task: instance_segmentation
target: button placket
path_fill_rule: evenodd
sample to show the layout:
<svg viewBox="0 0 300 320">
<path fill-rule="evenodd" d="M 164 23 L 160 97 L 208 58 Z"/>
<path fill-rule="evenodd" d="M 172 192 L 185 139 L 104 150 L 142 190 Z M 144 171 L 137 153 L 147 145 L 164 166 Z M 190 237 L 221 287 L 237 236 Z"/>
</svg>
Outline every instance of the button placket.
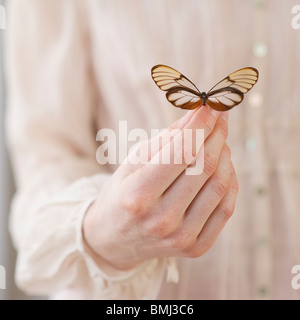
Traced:
<svg viewBox="0 0 300 320">
<path fill-rule="evenodd" d="M 259 81 L 251 94 L 248 101 L 247 116 L 249 120 L 247 127 L 247 138 L 245 142 L 245 147 L 249 157 L 251 168 L 251 186 L 252 190 L 251 194 L 253 211 L 252 215 L 253 235 L 253 265 L 254 269 L 253 274 L 254 279 L 253 286 L 254 299 L 267 299 L 271 297 L 272 279 L 272 269 L 270 239 L 271 235 L 270 224 L 270 203 L 269 194 L 267 189 L 268 175 L 268 166 L 266 162 L 266 152 L 263 127 L 264 121 L 264 110 L 263 105 L 264 101 L 263 94 L 265 86 L 263 81 Z M 255 0 L 254 2 L 253 43 L 252 50 L 254 66 L 259 70 L 262 80 L 266 65 L 266 61 L 269 51 L 265 33 L 266 28 L 267 14 L 265 1 L 261 0 Z"/>
</svg>

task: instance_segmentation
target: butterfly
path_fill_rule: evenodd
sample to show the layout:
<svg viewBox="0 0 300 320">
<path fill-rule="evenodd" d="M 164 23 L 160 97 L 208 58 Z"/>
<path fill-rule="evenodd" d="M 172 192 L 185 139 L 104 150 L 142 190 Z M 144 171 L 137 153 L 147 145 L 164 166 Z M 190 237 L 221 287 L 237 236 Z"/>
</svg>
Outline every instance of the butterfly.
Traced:
<svg viewBox="0 0 300 320">
<path fill-rule="evenodd" d="M 224 111 L 229 110 L 242 102 L 245 93 L 247 93 L 257 82 L 259 75 L 258 70 L 252 67 L 243 68 L 232 73 L 218 83 L 207 92 L 200 92 L 198 88 L 191 81 L 178 71 L 166 65 L 157 65 L 152 68 L 151 73 L 153 79 L 156 84 L 161 90 L 166 91 L 167 100 L 177 107 L 190 110 L 206 104 L 218 111 Z"/>
</svg>

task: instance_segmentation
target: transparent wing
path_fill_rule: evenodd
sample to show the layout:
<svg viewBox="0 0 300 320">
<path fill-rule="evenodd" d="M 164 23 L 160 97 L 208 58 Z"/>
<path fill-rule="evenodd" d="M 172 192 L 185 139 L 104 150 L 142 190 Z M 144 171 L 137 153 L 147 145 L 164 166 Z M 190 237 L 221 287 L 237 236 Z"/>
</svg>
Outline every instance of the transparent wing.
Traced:
<svg viewBox="0 0 300 320">
<path fill-rule="evenodd" d="M 248 67 L 236 71 L 232 73 L 222 80 L 209 90 L 208 95 L 208 96 L 213 95 L 220 89 L 226 88 L 230 87 L 238 90 L 244 94 L 248 92 L 256 83 L 258 79 L 259 75 L 258 70 L 254 68 L 250 67 Z"/>
<path fill-rule="evenodd" d="M 201 94 L 201 93 L 195 85 L 183 75 L 181 73 L 174 69 L 170 67 L 163 65 L 157 65 L 152 68 L 151 73 L 152 77 L 154 81 L 161 90 L 166 91 L 177 87 L 189 89 L 191 91 L 197 94 Z"/>
<path fill-rule="evenodd" d="M 228 87 L 221 89 L 215 90 L 212 92 L 214 93 L 209 95 L 207 100 L 206 103 L 213 109 L 219 111 L 224 111 L 229 110 L 237 105 L 242 102 L 243 98 L 244 98 L 244 94 L 238 90 L 233 88 Z"/>
<path fill-rule="evenodd" d="M 191 110 L 196 108 L 202 105 L 203 103 L 202 99 L 201 98 L 198 93 L 196 95 L 192 90 L 188 90 L 183 88 L 177 87 L 174 88 L 169 90 L 166 94 L 168 101 L 172 103 L 175 107 L 178 107 L 182 109 L 187 109 Z"/>
</svg>

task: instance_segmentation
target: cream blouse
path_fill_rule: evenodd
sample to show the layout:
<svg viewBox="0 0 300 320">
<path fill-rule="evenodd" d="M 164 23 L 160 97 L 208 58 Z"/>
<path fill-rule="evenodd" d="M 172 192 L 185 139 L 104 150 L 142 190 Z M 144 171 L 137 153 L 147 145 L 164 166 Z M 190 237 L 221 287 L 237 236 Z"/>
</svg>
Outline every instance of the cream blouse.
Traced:
<svg viewBox="0 0 300 320">
<path fill-rule="evenodd" d="M 7 134 L 17 186 L 17 191 L 12 204 L 10 229 L 17 252 L 16 281 L 19 287 L 28 293 L 68 299 L 257 299 L 263 298 L 282 299 L 300 299 L 300 290 L 292 288 L 292 267 L 300 263 L 300 48 L 300 31 L 292 27 L 292 7 L 298 3 L 292 0 L 196 0 L 30 0 L 24 1 L 10 0 L 7 34 L 8 93 Z M 173 259 L 155 259 L 147 261 L 127 272 L 98 267 L 84 249 L 81 230 L 84 213 L 118 165 L 99 165 L 96 160 L 96 152 L 99 144 L 96 140 L 97 131 L 105 127 L 119 131 L 119 121 L 128 121 L 128 130 L 142 128 L 149 132 L 152 128 L 164 129 L 186 112 L 171 106 L 153 82 L 150 75 L 151 66 L 159 63 L 167 64 L 181 71 L 205 91 L 234 70 L 247 66 L 256 67 L 260 73 L 260 79 L 254 89 L 246 95 L 243 103 L 230 112 L 230 134 L 228 142 L 231 147 L 240 187 L 235 213 L 215 244 L 206 254 L 196 259 L 177 259 L 177 269 Z"/>
</svg>

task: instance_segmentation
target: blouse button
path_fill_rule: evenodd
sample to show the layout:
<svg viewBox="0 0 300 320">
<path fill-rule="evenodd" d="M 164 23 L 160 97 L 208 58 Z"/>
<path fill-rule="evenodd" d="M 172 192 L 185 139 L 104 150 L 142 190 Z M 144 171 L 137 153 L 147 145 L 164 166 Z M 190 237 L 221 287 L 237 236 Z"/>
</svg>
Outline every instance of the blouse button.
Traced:
<svg viewBox="0 0 300 320">
<path fill-rule="evenodd" d="M 259 186 L 255 188 L 255 192 L 258 196 L 262 196 L 266 194 L 266 189 L 264 187 L 260 186 Z"/>
<path fill-rule="evenodd" d="M 262 0 L 255 0 L 254 4 L 255 2 L 255 7 L 259 9 L 262 9 L 264 6 L 264 1 Z"/>
<path fill-rule="evenodd" d="M 268 293 L 268 289 L 265 285 L 261 285 L 258 289 L 258 292 L 260 296 L 265 297 Z"/>
<path fill-rule="evenodd" d="M 252 138 L 248 138 L 246 141 L 246 147 L 247 151 L 252 152 L 256 149 L 256 140 Z"/>
<path fill-rule="evenodd" d="M 268 247 L 267 246 L 268 244 L 268 240 L 264 237 L 260 237 L 257 241 L 258 246 L 262 248 Z"/>
<path fill-rule="evenodd" d="M 262 95 L 258 93 L 253 93 L 255 94 L 250 95 L 249 100 L 248 98 L 249 104 L 252 108 L 256 108 L 260 107 L 263 103 L 263 97 Z"/>
<path fill-rule="evenodd" d="M 265 57 L 268 53 L 268 47 L 266 43 L 264 42 L 256 42 L 253 47 L 253 52 L 256 57 L 261 58 Z"/>
</svg>

